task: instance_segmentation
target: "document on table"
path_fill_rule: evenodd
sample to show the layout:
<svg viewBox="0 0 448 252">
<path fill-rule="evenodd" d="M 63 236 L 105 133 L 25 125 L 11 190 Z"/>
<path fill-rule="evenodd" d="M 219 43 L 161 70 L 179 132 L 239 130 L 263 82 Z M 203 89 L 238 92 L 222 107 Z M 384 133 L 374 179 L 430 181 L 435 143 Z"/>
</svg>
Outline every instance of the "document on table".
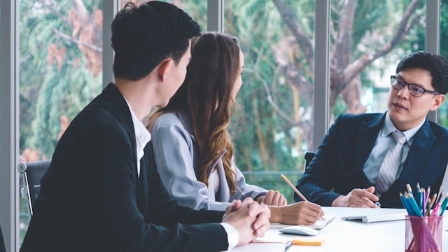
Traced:
<svg viewBox="0 0 448 252">
<path fill-rule="evenodd" d="M 319 230 L 323 228 L 336 218 L 335 217 L 334 215 L 325 215 L 319 220 L 315 223 L 314 224 L 306 225 L 306 226 L 314 229 Z M 271 229 L 279 229 L 291 226 L 297 226 L 295 225 L 291 225 L 276 223 L 271 223 L 270 226 Z"/>
</svg>

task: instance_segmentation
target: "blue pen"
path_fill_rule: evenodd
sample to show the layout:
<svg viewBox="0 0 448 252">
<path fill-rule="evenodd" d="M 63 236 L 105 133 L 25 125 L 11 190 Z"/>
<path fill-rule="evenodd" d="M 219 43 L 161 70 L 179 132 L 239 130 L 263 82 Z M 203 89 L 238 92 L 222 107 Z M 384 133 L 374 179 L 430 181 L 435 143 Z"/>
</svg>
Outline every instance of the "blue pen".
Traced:
<svg viewBox="0 0 448 252">
<path fill-rule="evenodd" d="M 400 193 L 400 199 L 405 209 L 407 210 L 408 214 L 408 215 L 412 215 L 412 211 L 409 206 L 407 202 L 407 201 L 402 193 Z"/>
<path fill-rule="evenodd" d="M 448 193 L 444 200 L 441 206 L 441 211 L 440 216 L 443 216 L 444 212 L 446 209 L 448 202 Z"/>
<path fill-rule="evenodd" d="M 399 196 L 404 208 L 407 210 L 407 207 L 403 197 L 403 194 L 401 193 L 399 193 Z"/>
<path fill-rule="evenodd" d="M 417 188 L 415 197 L 416 199 L 417 204 L 420 210 L 421 210 L 422 203 L 421 200 L 422 199 L 421 196 L 422 196 L 419 184 L 417 182 Z"/>
<path fill-rule="evenodd" d="M 413 215 L 421 217 L 423 217 L 423 216 L 419 208 L 418 207 L 416 202 L 412 195 L 413 194 L 407 194 L 410 196 L 407 198 L 410 206 L 414 214 Z"/>
</svg>

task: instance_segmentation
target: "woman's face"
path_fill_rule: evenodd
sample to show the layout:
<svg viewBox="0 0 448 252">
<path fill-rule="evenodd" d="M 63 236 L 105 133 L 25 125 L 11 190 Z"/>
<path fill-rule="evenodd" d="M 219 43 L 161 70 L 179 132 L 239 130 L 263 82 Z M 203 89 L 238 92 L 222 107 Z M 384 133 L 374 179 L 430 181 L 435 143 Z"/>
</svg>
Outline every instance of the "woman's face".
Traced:
<svg viewBox="0 0 448 252">
<path fill-rule="evenodd" d="M 232 91 L 232 99 L 235 100 L 237 94 L 241 87 L 242 83 L 242 76 L 244 65 L 244 56 L 241 50 L 240 50 L 239 54 L 239 58 L 240 62 L 236 80 Z"/>
</svg>

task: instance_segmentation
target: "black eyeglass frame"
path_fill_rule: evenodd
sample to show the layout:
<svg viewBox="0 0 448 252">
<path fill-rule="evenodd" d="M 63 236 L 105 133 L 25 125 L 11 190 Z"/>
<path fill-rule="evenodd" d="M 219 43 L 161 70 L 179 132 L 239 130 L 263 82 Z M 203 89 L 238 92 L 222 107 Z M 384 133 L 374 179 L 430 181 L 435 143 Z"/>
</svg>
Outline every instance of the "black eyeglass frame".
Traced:
<svg viewBox="0 0 448 252">
<path fill-rule="evenodd" d="M 416 84 L 411 84 L 406 82 L 400 78 L 399 80 L 403 83 L 405 84 L 400 88 L 394 85 L 394 84 L 398 84 L 397 81 L 397 76 L 395 75 L 391 75 L 390 78 L 390 83 L 393 88 L 397 90 L 401 90 L 402 89 L 406 86 L 408 86 L 408 90 L 411 95 L 415 97 L 419 97 L 423 96 L 424 93 L 428 93 L 433 95 L 437 95 L 440 94 L 436 91 L 427 90 L 424 88 Z M 423 90 L 423 92 L 415 94 L 415 92 L 410 88 L 415 88 Z M 421 95 L 416 95 L 419 94 Z"/>
</svg>

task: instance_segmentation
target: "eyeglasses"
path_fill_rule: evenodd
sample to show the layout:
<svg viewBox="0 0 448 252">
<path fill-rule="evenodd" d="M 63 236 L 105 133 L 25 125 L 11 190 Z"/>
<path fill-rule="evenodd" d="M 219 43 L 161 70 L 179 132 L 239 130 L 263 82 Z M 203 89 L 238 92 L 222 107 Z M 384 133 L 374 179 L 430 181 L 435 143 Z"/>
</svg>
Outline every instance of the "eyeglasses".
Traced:
<svg viewBox="0 0 448 252">
<path fill-rule="evenodd" d="M 403 89 L 407 84 L 409 92 L 412 96 L 419 97 L 420 97 L 425 93 L 429 93 L 435 95 L 440 94 L 436 91 L 433 91 L 427 90 L 420 86 L 416 84 L 411 84 L 406 82 L 400 78 L 397 78 L 397 76 L 393 75 L 390 78 L 390 82 L 392 87 L 398 90 L 399 90 Z"/>
</svg>

